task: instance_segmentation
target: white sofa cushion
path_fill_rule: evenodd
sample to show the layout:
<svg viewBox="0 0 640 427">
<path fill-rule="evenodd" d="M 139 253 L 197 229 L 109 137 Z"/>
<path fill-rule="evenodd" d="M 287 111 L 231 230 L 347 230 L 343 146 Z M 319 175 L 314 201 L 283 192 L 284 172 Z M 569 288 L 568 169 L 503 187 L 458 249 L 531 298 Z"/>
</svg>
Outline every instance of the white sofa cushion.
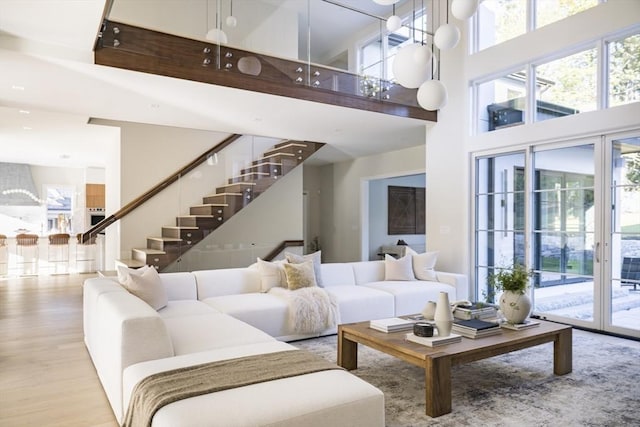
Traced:
<svg viewBox="0 0 640 427">
<path fill-rule="evenodd" d="M 385 280 L 390 281 L 407 281 L 416 280 L 414 275 L 411 255 L 406 255 L 399 259 L 397 259 L 385 253 Z"/>
<path fill-rule="evenodd" d="M 353 286 L 356 284 L 353 270 L 350 264 L 344 263 L 327 263 L 321 265 L 323 285 L 323 287 L 338 286 L 350 285 Z"/>
<path fill-rule="evenodd" d="M 341 319 L 341 323 L 350 323 L 394 316 L 394 297 L 389 293 L 361 286 L 333 286 L 324 288 L 338 300 Z"/>
<path fill-rule="evenodd" d="M 197 288 L 195 276 L 190 272 L 174 272 L 172 273 L 161 273 L 160 278 L 165 288 L 167 295 L 169 301 L 174 300 L 197 300 Z"/>
<path fill-rule="evenodd" d="M 128 293 L 115 279 L 101 278 L 99 277 L 86 280 L 83 285 L 83 327 L 85 344 L 91 353 L 94 341 L 99 338 L 96 334 L 96 323 L 99 319 L 97 308 L 96 306 L 100 295 L 111 292 Z"/>
<path fill-rule="evenodd" d="M 388 293 L 394 297 L 394 316 L 400 316 L 420 313 L 428 301 L 436 301 L 440 291 L 448 292 L 450 301 L 454 301 L 458 298 L 456 294 L 456 288 L 448 284 L 438 282 L 416 281 L 382 281 L 365 284 L 363 287 L 371 288 Z"/>
<path fill-rule="evenodd" d="M 181 317 L 195 315 L 216 313 L 220 313 L 220 312 L 202 301 L 194 300 L 179 300 L 175 301 L 169 301 L 167 306 L 158 311 L 161 317 L 164 319 L 175 317 Z"/>
<path fill-rule="evenodd" d="M 228 314 L 257 328 L 276 338 L 289 335 L 293 330 L 288 323 L 289 316 L 288 313 L 289 308 L 287 303 L 284 299 L 268 293 L 252 293 L 248 294 L 231 295 L 208 298 L 202 301 L 221 312 Z"/>
<path fill-rule="evenodd" d="M 257 426 L 262 425 L 296 427 L 300 426 L 323 427 L 331 425 L 348 425 L 354 427 L 384 427 L 384 397 L 380 390 L 347 372 L 339 369 L 266 382 L 186 399 L 165 406 L 156 413 L 153 420 L 153 427 L 193 427 L 207 425 L 232 426 Z M 126 408 L 135 384 L 149 375 L 166 370 L 214 361 L 286 350 L 294 350 L 292 346 L 279 342 L 271 342 L 252 345 L 239 346 L 142 363 L 128 368 L 124 374 L 124 404 Z"/>
<path fill-rule="evenodd" d="M 355 283 L 358 285 L 385 280 L 385 262 L 381 260 L 377 261 L 365 261 L 348 263 L 354 271 Z"/>
<path fill-rule="evenodd" d="M 172 317 L 164 319 L 166 326 L 171 338 L 175 355 L 194 353 L 213 349 L 254 343 L 274 341 L 273 337 L 248 324 L 228 315 L 221 313 L 208 313 L 196 315 L 177 317 Z"/>
<path fill-rule="evenodd" d="M 260 276 L 257 268 L 231 268 L 225 269 L 194 271 L 193 274 L 196 280 L 198 300 L 204 300 L 211 297 L 249 293 L 261 292 L 260 285 Z"/>
</svg>

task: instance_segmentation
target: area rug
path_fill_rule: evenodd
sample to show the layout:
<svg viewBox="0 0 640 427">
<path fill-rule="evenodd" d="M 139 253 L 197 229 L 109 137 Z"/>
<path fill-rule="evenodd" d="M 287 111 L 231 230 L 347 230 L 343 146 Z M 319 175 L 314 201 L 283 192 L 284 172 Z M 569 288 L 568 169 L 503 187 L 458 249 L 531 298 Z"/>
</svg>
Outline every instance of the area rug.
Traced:
<svg viewBox="0 0 640 427">
<path fill-rule="evenodd" d="M 640 343 L 577 330 L 573 331 L 573 372 L 563 376 L 553 375 L 553 344 L 549 343 L 531 348 L 452 368 L 452 413 L 436 418 L 425 415 L 424 388 L 424 370 L 359 344 L 358 368 L 351 372 L 379 389 L 385 394 L 386 425 L 390 427 L 431 426 L 640 426 Z M 336 335 L 291 343 L 297 347 L 306 349 L 336 363 Z"/>
</svg>

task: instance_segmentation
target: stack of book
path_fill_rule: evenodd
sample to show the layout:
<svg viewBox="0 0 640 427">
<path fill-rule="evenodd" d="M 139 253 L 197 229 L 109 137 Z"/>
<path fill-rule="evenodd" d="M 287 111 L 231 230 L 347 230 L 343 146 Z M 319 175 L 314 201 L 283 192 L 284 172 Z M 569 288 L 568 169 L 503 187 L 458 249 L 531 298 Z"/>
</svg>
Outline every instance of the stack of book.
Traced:
<svg viewBox="0 0 640 427">
<path fill-rule="evenodd" d="M 523 323 L 518 323 L 516 324 L 505 322 L 500 325 L 503 328 L 514 330 L 521 330 L 539 326 L 541 322 L 534 320 L 530 319 L 526 319 Z"/>
<path fill-rule="evenodd" d="M 457 334 L 452 333 L 448 336 L 444 337 L 440 337 L 436 335 L 432 337 L 423 337 L 417 336 L 411 332 L 406 335 L 406 340 L 412 342 L 419 344 L 424 345 L 431 347 L 436 347 L 448 344 L 456 343 L 462 341 L 462 336 Z"/>
<path fill-rule="evenodd" d="M 494 306 L 483 303 L 473 303 L 469 305 L 460 305 L 456 306 L 453 314 L 456 319 L 468 320 L 471 319 L 483 319 L 496 318 L 497 314 L 497 310 Z"/>
<path fill-rule="evenodd" d="M 458 319 L 453 322 L 452 331 L 465 337 L 473 339 L 492 335 L 501 334 L 501 325 L 495 322 L 492 322 L 479 319 L 472 319 L 466 320 Z"/>
<path fill-rule="evenodd" d="M 412 329 L 415 322 L 414 320 L 399 318 L 396 317 L 392 318 L 387 318 L 383 319 L 371 320 L 369 327 L 373 329 L 387 333 L 400 331 Z"/>
</svg>

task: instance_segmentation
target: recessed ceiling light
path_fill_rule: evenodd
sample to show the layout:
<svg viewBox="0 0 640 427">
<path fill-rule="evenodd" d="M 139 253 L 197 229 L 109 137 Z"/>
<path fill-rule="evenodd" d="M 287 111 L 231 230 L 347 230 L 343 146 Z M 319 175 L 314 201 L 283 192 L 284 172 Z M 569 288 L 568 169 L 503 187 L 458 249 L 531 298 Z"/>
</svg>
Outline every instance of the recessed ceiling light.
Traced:
<svg viewBox="0 0 640 427">
<path fill-rule="evenodd" d="M 26 131 L 32 130 L 32 128 L 28 126 L 23 126 L 23 130 L 28 130 Z"/>
<path fill-rule="evenodd" d="M 13 85 L 10 87 L 14 90 L 24 91 L 24 86 L 17 85 Z"/>
<path fill-rule="evenodd" d="M 20 115 L 21 114 L 25 114 L 26 115 L 30 114 L 30 111 L 26 110 L 19 110 Z"/>
<path fill-rule="evenodd" d="M 68 154 L 62 154 L 61 153 L 60 158 L 65 160 L 70 158 L 71 156 Z"/>
</svg>

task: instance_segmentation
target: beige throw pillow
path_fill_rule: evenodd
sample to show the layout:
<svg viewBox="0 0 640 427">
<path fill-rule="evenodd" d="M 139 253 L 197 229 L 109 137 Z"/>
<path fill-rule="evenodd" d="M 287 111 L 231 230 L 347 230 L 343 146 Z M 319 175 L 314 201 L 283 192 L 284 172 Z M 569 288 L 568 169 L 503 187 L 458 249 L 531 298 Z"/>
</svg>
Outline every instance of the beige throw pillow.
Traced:
<svg viewBox="0 0 640 427">
<path fill-rule="evenodd" d="M 136 269 L 127 267 L 126 266 L 118 265 L 117 268 L 117 272 L 118 282 L 123 285 L 125 284 L 127 280 L 130 275 L 141 275 L 151 267 L 149 265 L 145 265 L 141 267 Z"/>
<path fill-rule="evenodd" d="M 271 262 L 265 261 L 259 258 L 257 260 L 258 270 L 260 274 L 261 284 L 261 292 L 267 292 L 274 287 L 287 287 L 287 281 L 284 269 L 284 265 L 286 264 L 286 260 Z"/>
<path fill-rule="evenodd" d="M 397 259 L 385 253 L 385 281 L 406 281 L 415 280 L 415 278 L 412 266 L 412 259 L 411 255 L 406 255 L 399 259 Z"/>
<path fill-rule="evenodd" d="M 317 251 L 313 253 L 305 255 L 300 255 L 292 253 L 285 252 L 285 257 L 289 263 L 299 264 L 308 260 L 313 261 L 313 266 L 315 275 L 316 285 L 322 287 L 321 268 L 321 251 Z"/>
<path fill-rule="evenodd" d="M 437 281 L 437 274 L 435 270 L 435 266 L 437 261 L 438 252 L 425 252 L 425 253 L 413 255 L 413 267 L 414 273 L 416 278 L 420 280 L 431 281 Z"/>
<path fill-rule="evenodd" d="M 286 275 L 288 290 L 294 290 L 306 287 L 313 287 L 317 286 L 313 265 L 313 261 L 309 260 L 298 264 L 284 264 L 284 268 Z"/>
<path fill-rule="evenodd" d="M 162 283 L 159 275 L 155 268 L 148 268 L 141 274 L 130 274 L 127 278 L 123 286 L 131 293 L 144 301 L 156 310 L 158 310 L 164 307 L 168 304 L 168 298 L 163 284 Z"/>
</svg>

